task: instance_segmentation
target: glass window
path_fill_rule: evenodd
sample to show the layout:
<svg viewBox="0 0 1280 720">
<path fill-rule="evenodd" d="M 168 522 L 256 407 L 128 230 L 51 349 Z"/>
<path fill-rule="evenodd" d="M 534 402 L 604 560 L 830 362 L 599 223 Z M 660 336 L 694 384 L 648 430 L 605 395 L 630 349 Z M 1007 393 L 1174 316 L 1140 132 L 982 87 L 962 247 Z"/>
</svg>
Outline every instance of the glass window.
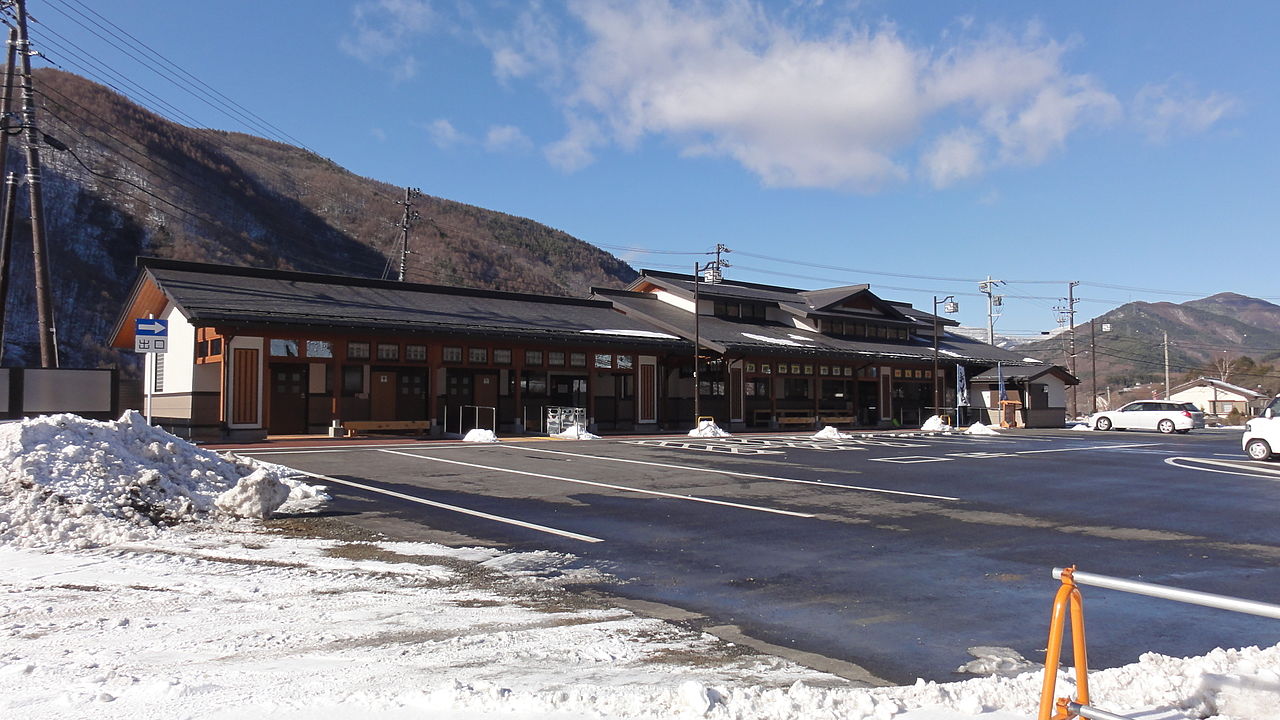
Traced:
<svg viewBox="0 0 1280 720">
<path fill-rule="evenodd" d="M 507 365 L 511 364 L 511 349 L 494 349 L 494 363 Z"/>
<path fill-rule="evenodd" d="M 814 372 L 814 365 L 804 365 L 804 375 L 812 375 Z"/>
<path fill-rule="evenodd" d="M 525 364 L 528 366 L 541 366 L 543 363 L 543 352 L 536 350 L 527 350 L 525 353 Z"/>
<path fill-rule="evenodd" d="M 218 356 L 222 354 L 222 338 L 214 338 L 209 341 L 209 356 Z"/>
<path fill-rule="evenodd" d="M 761 364 L 761 372 L 766 375 L 771 374 L 771 364 Z"/>
<path fill-rule="evenodd" d="M 893 371 L 893 376 L 894 378 L 898 378 L 902 377 L 902 370 L 899 368 L 895 368 Z"/>
<path fill-rule="evenodd" d="M 522 392 L 525 397 L 546 397 L 547 393 L 547 377 L 546 373 L 536 373 L 524 373 L 521 382 L 521 386 Z"/>
<path fill-rule="evenodd" d="M 829 366 L 819 366 L 819 375 L 826 376 L 830 374 Z"/>
<path fill-rule="evenodd" d="M 299 345 L 298 341 L 294 340 L 272 339 L 270 345 L 270 354 L 274 357 L 299 357 Z"/>
<path fill-rule="evenodd" d="M 445 362 L 452 362 L 456 363 L 462 361 L 462 347 L 444 347 L 442 350 L 442 360 Z"/>
<path fill-rule="evenodd" d="M 565 353 L 561 351 L 550 351 L 548 354 L 548 365 L 553 366 L 565 366 Z"/>
<path fill-rule="evenodd" d="M 749 373 L 756 372 L 756 367 L 755 363 L 751 362 L 747 362 L 745 365 L 745 371 Z"/>
<path fill-rule="evenodd" d="M 405 359 L 411 361 L 424 362 L 427 358 L 427 346 L 423 345 L 406 345 L 405 350 Z"/>
<path fill-rule="evenodd" d="M 363 368 L 360 366 L 344 366 L 342 378 L 343 395 L 350 396 L 364 392 L 363 382 L 364 378 Z"/>
<path fill-rule="evenodd" d="M 613 356 L 609 354 L 595 354 L 594 359 L 594 367 L 599 368 L 611 368 L 613 364 Z"/>
<path fill-rule="evenodd" d="M 633 356 L 627 355 L 618 355 L 616 358 L 616 368 L 622 370 L 629 370 L 633 368 L 634 364 Z"/>
<path fill-rule="evenodd" d="M 469 348 L 468 353 L 468 362 L 475 364 L 484 364 L 488 362 L 488 348 Z"/>
<path fill-rule="evenodd" d="M 844 376 L 849 377 L 853 375 L 853 368 L 848 366 L 843 368 L 843 372 Z"/>
<path fill-rule="evenodd" d="M 788 365 L 784 363 L 779 363 L 777 366 L 777 371 L 779 375 L 787 374 Z"/>
<path fill-rule="evenodd" d="M 308 340 L 305 345 L 307 356 L 313 358 L 333 358 L 332 343 L 327 341 Z"/>
<path fill-rule="evenodd" d="M 382 360 L 395 361 L 399 359 L 399 344 L 390 344 L 378 343 L 376 348 L 378 360 Z"/>
<path fill-rule="evenodd" d="M 347 357 L 350 359 L 370 359 L 370 343 L 366 342 L 347 342 Z"/>
<path fill-rule="evenodd" d="M 788 378 L 785 382 L 784 390 L 786 399 L 808 399 L 810 383 L 807 379 L 801 378 Z"/>
<path fill-rule="evenodd" d="M 796 375 L 800 374 L 801 370 L 801 366 L 798 364 L 790 364 L 790 373 Z"/>
<path fill-rule="evenodd" d="M 586 353 L 570 353 L 570 367 L 586 367 Z"/>
</svg>

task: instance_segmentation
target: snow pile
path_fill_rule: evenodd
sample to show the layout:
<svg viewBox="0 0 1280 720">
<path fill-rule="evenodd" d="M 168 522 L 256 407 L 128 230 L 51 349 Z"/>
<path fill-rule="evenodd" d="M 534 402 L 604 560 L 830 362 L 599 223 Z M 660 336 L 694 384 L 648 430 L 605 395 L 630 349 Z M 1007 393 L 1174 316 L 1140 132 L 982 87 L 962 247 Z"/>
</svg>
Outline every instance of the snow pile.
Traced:
<svg viewBox="0 0 1280 720">
<path fill-rule="evenodd" d="M 732 435 L 721 428 L 712 420 L 704 420 L 699 423 L 698 427 L 689 431 L 688 437 L 729 437 Z"/>
<path fill-rule="evenodd" d="M 34 547 L 63 546 L 83 548 L 154 537 L 162 527 L 200 519 L 266 517 L 290 500 L 298 503 L 294 510 L 328 499 L 319 489 L 288 478 L 286 468 L 201 449 L 146 422 L 140 414 L 129 410 L 117 421 L 100 422 L 65 413 L 0 425 L 0 544 Z"/>
<path fill-rule="evenodd" d="M 951 425 L 944 421 L 942 417 L 938 415 L 933 415 L 925 421 L 921 428 L 922 431 L 929 432 L 951 432 L 953 429 Z"/>
<path fill-rule="evenodd" d="M 962 434 L 971 435 L 999 435 L 1000 433 L 994 429 L 979 422 L 973 422 Z"/>
<path fill-rule="evenodd" d="M 825 426 L 824 428 L 813 435 L 811 439 L 818 440 L 835 440 L 846 439 L 853 436 L 843 433 L 833 426 Z"/>
<path fill-rule="evenodd" d="M 1094 429 L 1089 421 L 1085 421 L 1083 422 L 1078 422 L 1073 424 L 1069 429 L 1075 431 L 1090 431 L 1094 430 Z"/>
<path fill-rule="evenodd" d="M 970 647 L 968 651 L 975 659 L 957 668 L 957 672 L 988 676 L 994 675 L 1004 677 L 1013 677 L 1025 672 L 1040 669 L 1042 665 L 1028 660 L 1015 650 L 1011 648 L 986 646 Z"/>
<path fill-rule="evenodd" d="M 600 436 L 593 434 L 576 424 L 560 432 L 550 436 L 554 438 L 572 440 L 584 440 L 601 439 Z"/>
<path fill-rule="evenodd" d="M 499 441 L 496 435 L 493 431 L 486 429 L 476 428 L 468 431 L 463 439 L 464 442 L 483 443 L 497 443 Z"/>
</svg>

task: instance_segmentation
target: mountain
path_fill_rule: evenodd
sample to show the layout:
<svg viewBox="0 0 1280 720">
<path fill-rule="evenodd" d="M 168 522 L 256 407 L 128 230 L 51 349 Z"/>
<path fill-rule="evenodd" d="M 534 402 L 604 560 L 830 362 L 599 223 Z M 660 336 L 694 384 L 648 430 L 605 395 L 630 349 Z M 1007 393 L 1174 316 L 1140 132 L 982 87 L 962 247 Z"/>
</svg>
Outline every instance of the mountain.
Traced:
<svg viewBox="0 0 1280 720">
<path fill-rule="evenodd" d="M 1280 374 L 1274 366 L 1280 361 L 1280 307 L 1267 301 L 1232 293 L 1224 293 L 1179 304 L 1132 302 L 1101 315 L 1090 323 L 1075 326 L 1076 370 L 1087 399 L 1093 380 L 1092 369 L 1096 362 L 1098 392 L 1108 387 L 1119 390 L 1157 381 L 1163 387 L 1165 367 L 1164 338 L 1167 332 L 1171 383 L 1202 376 L 1222 378 L 1237 385 L 1270 393 L 1280 390 Z M 1065 334 L 1055 338 L 1019 346 L 1019 352 L 1060 364 L 1067 364 L 1069 336 Z"/>
<path fill-rule="evenodd" d="M 42 151 L 46 225 L 59 348 L 64 367 L 135 366 L 135 357 L 106 348 L 106 338 L 135 276 L 134 257 L 141 255 L 261 267 L 375 277 L 398 268 L 388 265 L 387 253 L 398 247 L 405 189 L 356 175 L 307 150 L 244 134 L 192 128 L 168 121 L 107 88 L 70 73 L 45 68 L 34 73 L 40 127 L 48 139 Z M 590 286 L 621 287 L 637 276 L 635 270 L 614 256 L 565 233 L 524 218 L 426 195 L 412 201 L 421 218 L 412 226 L 405 278 L 410 281 L 584 297 Z M 6 366 L 37 366 L 28 205 L 25 190 L 19 194 L 4 348 Z M 9 151 L 9 169 L 21 173 L 26 164 L 17 139 Z"/>
</svg>

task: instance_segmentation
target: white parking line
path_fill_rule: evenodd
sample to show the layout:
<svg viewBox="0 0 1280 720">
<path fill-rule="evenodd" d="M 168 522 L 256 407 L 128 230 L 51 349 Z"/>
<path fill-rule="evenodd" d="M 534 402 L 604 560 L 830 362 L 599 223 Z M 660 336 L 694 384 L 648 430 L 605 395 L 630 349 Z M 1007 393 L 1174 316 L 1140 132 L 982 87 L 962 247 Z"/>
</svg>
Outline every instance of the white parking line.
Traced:
<svg viewBox="0 0 1280 720">
<path fill-rule="evenodd" d="M 606 457 L 529 447 L 499 446 L 516 450 L 540 452 L 610 462 L 616 462 L 669 468 L 694 472 L 701 472 L 749 478 L 854 490 L 877 493 L 897 495 L 949 501 L 959 501 L 957 497 L 944 496 L 913 492 L 798 479 L 718 469 L 610 457 Z"/>
<path fill-rule="evenodd" d="M 390 496 L 437 508 L 490 520 L 505 524 L 517 526 L 584 542 L 595 543 L 603 542 L 602 539 L 573 532 L 460 507 L 416 497 L 409 495 L 364 484 L 300 470 L 293 468 L 288 468 L 294 472 L 310 477 Z"/>
<path fill-rule="evenodd" d="M 405 456 L 419 459 L 527 476 L 561 481 L 623 491 L 725 506 L 788 516 L 806 518 L 814 518 L 812 514 L 789 511 L 680 494 L 657 491 L 552 475 L 479 464 L 409 453 L 393 450 L 382 449 L 380 452 Z"/>
<path fill-rule="evenodd" d="M 1240 475 L 1258 478 L 1280 475 L 1280 469 L 1240 464 L 1242 461 L 1233 462 L 1216 460 L 1208 458 L 1180 457 L 1166 458 L 1164 462 L 1176 467 L 1225 474 Z M 1208 465 L 1232 468 L 1238 472 L 1201 467 L 1177 462 L 1182 461 L 1186 463 L 1202 463 Z"/>
<path fill-rule="evenodd" d="M 1040 450 L 1015 451 L 1015 454 L 1031 454 L 1046 453 L 1069 452 L 1089 450 L 1103 450 L 1120 449 L 1155 446 L 1161 443 L 1136 443 L 1134 444 L 1113 444 L 1066 448 L 1060 448 Z"/>
</svg>

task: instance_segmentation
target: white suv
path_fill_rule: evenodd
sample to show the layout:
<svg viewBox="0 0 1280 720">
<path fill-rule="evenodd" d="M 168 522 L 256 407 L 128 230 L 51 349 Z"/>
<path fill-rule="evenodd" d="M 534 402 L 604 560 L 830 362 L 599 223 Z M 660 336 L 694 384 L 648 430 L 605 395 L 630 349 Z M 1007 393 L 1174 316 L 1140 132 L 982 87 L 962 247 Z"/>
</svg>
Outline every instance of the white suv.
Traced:
<svg viewBox="0 0 1280 720">
<path fill-rule="evenodd" d="M 1250 420 L 1246 423 L 1246 430 L 1242 439 L 1242 447 L 1246 454 L 1253 460 L 1270 460 L 1274 453 L 1280 452 L 1280 396 L 1277 396 L 1257 417 Z"/>
</svg>

